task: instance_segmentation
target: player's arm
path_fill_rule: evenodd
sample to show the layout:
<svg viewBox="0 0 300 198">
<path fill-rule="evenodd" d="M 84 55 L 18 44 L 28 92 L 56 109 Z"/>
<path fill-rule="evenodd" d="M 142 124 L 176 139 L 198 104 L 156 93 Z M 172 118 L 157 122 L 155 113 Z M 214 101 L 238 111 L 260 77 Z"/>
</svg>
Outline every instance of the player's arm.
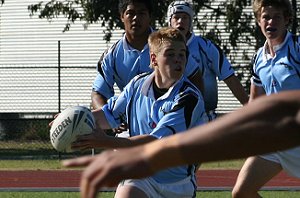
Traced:
<svg viewBox="0 0 300 198">
<path fill-rule="evenodd" d="M 259 97 L 260 96 L 261 96 L 265 95 L 265 91 L 263 87 L 262 86 L 258 86 L 253 83 L 251 83 L 250 89 L 250 93 L 249 102 L 250 102 Z"/>
<path fill-rule="evenodd" d="M 201 67 L 202 65 L 196 61 L 194 59 L 191 55 L 189 55 L 187 61 L 185 70 L 184 75 L 188 77 L 188 78 L 198 89 L 202 93 L 204 93 L 204 88 L 203 73 L 203 67 Z"/>
<path fill-rule="evenodd" d="M 203 162 L 239 158 L 280 150 L 299 145 L 300 143 L 300 91 L 289 91 L 291 92 L 282 93 L 258 99 L 241 109 L 235 112 L 222 117 L 214 122 L 190 129 L 187 133 L 177 135 L 164 140 L 154 142 L 145 146 L 146 153 L 149 153 L 149 158 L 155 158 L 151 162 L 151 166 L 155 171 L 157 166 L 165 166 L 163 167 L 188 163 Z M 161 158 L 165 159 L 163 165 L 158 165 Z M 175 156 L 167 157 L 171 152 Z M 155 148 L 161 148 L 161 150 L 155 150 Z"/>
<path fill-rule="evenodd" d="M 93 83 L 92 87 L 91 98 L 93 109 L 97 109 L 102 107 L 107 103 L 107 99 L 113 96 L 114 95 L 114 91 L 113 87 L 115 82 L 113 75 L 114 73 L 112 67 L 113 69 L 113 58 L 114 58 L 111 51 L 110 50 L 106 50 L 102 55 L 97 65 L 97 75 Z"/>
<path fill-rule="evenodd" d="M 87 135 L 83 135 L 78 137 L 75 142 L 72 143 L 72 149 L 78 150 L 79 149 L 83 150 L 88 149 L 94 148 L 111 149 L 127 147 L 131 147 L 147 143 L 157 139 L 156 138 L 150 135 L 144 135 L 136 136 L 128 138 L 124 138 L 114 137 L 106 134 L 103 130 L 107 129 L 111 129 L 111 125 L 106 116 L 107 116 L 103 110 L 104 109 L 97 109 L 92 112 L 95 120 L 96 122 L 96 128 L 93 133 L 91 133 Z M 104 108 L 107 108 L 108 105 L 105 105 Z"/>
<path fill-rule="evenodd" d="M 204 93 L 204 83 L 202 75 L 202 73 L 199 69 L 195 74 L 189 77 L 189 80 L 199 89 L 202 94 Z"/>
<path fill-rule="evenodd" d="M 151 174 L 159 170 L 172 166 L 186 164 L 242 158 L 250 156 L 289 148 L 300 144 L 300 91 L 296 94 L 287 94 L 270 100 L 266 98 L 260 102 L 255 101 L 245 108 L 229 115 L 222 117 L 215 121 L 201 126 L 190 129 L 187 133 L 183 133 L 150 143 L 130 152 L 126 151 L 127 155 L 135 155 L 142 159 L 129 159 L 141 163 L 149 162 L 144 167 L 149 167 L 148 173 Z M 145 153 L 138 155 L 137 151 Z M 141 173 L 145 176 L 145 170 Z M 128 162 L 132 166 L 134 166 Z"/>
<path fill-rule="evenodd" d="M 95 91 L 92 91 L 91 95 L 92 105 L 93 109 L 98 109 L 104 106 L 107 102 L 107 98 L 105 97 L 101 94 Z"/>
<path fill-rule="evenodd" d="M 243 105 L 247 104 L 248 100 L 248 95 L 242 85 L 238 78 L 235 76 L 234 71 L 229 61 L 219 46 L 211 42 L 208 42 L 208 50 L 207 54 L 210 59 L 211 63 L 211 67 L 214 71 L 220 80 L 223 80 L 229 88 L 233 94 L 239 101 Z"/>
<path fill-rule="evenodd" d="M 223 80 L 230 89 L 234 96 L 238 99 L 240 103 L 244 105 L 247 104 L 249 99 L 247 94 L 244 89 L 244 88 L 237 77 L 234 74 L 229 77 Z"/>
<path fill-rule="evenodd" d="M 258 53 L 257 53 L 253 56 L 252 61 L 252 76 L 250 80 L 251 80 L 250 91 L 249 102 L 251 102 L 255 99 L 261 96 L 266 95 L 266 93 L 260 78 L 257 72 L 255 61 L 257 59 L 258 55 Z"/>
<path fill-rule="evenodd" d="M 102 108 L 106 103 L 107 105 L 107 101 L 106 97 L 99 93 L 95 91 L 92 91 L 91 96 L 92 103 L 93 109 L 97 109 Z M 126 123 L 122 123 L 119 127 L 112 129 L 110 129 L 106 131 L 108 134 L 115 133 L 121 133 L 127 130 L 127 125 Z"/>
<path fill-rule="evenodd" d="M 111 151 L 107 151 L 95 157 L 83 158 L 75 159 L 65 162 L 65 166 L 88 166 L 83 173 L 81 187 L 84 192 L 93 192 L 102 186 L 112 186 L 117 184 L 120 180 L 128 178 L 139 178 L 148 176 L 159 170 L 173 166 L 202 162 L 219 160 L 240 158 L 265 153 L 282 149 L 286 149 L 300 144 L 300 91 L 291 91 L 289 92 L 284 92 L 274 95 L 260 98 L 240 109 L 230 114 L 224 116 L 213 122 L 193 128 L 184 133 L 179 134 L 164 138 L 158 141 L 154 141 L 148 144 L 128 149 L 121 149 L 116 152 Z"/>
<path fill-rule="evenodd" d="M 92 133 L 87 135 L 83 135 L 79 137 L 78 137 L 76 141 L 72 143 L 72 149 L 80 149 L 82 150 L 94 148 L 109 149 L 116 149 L 123 148 L 132 147 L 148 143 L 152 141 L 156 140 L 156 138 L 150 135 L 142 135 L 126 138 L 119 137 L 115 137 L 108 135 L 100 129 L 98 128 Z"/>
</svg>

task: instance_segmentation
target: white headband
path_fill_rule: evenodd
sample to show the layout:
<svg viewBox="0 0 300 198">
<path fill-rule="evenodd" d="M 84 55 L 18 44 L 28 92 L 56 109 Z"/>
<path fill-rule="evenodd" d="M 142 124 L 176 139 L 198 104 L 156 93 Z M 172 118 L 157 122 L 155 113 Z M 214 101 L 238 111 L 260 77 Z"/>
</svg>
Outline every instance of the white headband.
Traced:
<svg viewBox="0 0 300 198">
<path fill-rule="evenodd" d="M 168 19 L 169 26 L 171 25 L 170 23 L 172 15 L 176 13 L 182 12 L 188 14 L 190 17 L 190 30 L 191 32 L 193 28 L 192 24 L 194 15 L 194 11 L 191 4 L 185 1 L 173 1 L 168 7 L 167 15 Z"/>
</svg>

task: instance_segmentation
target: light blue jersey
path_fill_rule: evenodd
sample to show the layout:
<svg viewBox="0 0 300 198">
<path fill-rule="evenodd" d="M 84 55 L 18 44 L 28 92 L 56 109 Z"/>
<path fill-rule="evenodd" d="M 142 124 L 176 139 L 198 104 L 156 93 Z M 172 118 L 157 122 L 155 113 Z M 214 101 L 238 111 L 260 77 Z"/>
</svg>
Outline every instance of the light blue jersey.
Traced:
<svg viewBox="0 0 300 198">
<path fill-rule="evenodd" d="M 203 75 L 204 87 L 204 91 L 203 95 L 205 103 L 206 112 L 214 110 L 217 108 L 218 100 L 218 88 L 217 77 L 220 81 L 234 75 L 234 70 L 226 57 L 220 48 L 209 40 L 195 35 L 193 32 L 187 43 L 188 49 L 190 54 L 200 66 Z"/>
<path fill-rule="evenodd" d="M 121 91 L 122 91 L 129 81 L 138 74 L 153 71 L 149 66 L 150 63 L 149 48 L 148 44 L 145 45 L 143 50 L 141 51 L 132 48 L 128 43 L 124 33 L 124 36 L 116 43 L 111 47 L 110 47 L 108 51 L 103 54 L 98 64 L 98 72 L 95 80 L 92 87 L 94 92 L 95 91 L 107 98 L 109 98 L 115 95 L 113 87 L 115 83 Z"/>
<path fill-rule="evenodd" d="M 109 99 L 107 104 L 103 107 L 104 113 L 112 128 L 116 128 L 121 124 L 123 119 L 127 120 L 130 136 L 136 136 L 146 134 L 148 134 L 158 139 L 178 133 L 183 132 L 190 128 L 203 123 L 203 119 L 205 115 L 204 104 L 201 94 L 195 86 L 185 77 L 183 77 L 170 88 L 167 93 L 166 93 L 157 99 L 154 98 L 154 93 L 152 85 L 154 73 L 150 74 L 143 74 L 136 77 L 125 87 L 123 92 L 117 97 Z M 179 181 L 195 173 L 195 165 L 190 166 L 182 166 L 165 170 L 157 173 L 153 177 L 158 183 L 171 183 Z"/>
<path fill-rule="evenodd" d="M 284 40 L 284 42 L 274 47 L 276 53 L 275 57 L 271 57 L 266 51 L 267 47 L 267 43 L 262 47 L 258 50 L 253 60 L 253 75 L 251 80 L 254 85 L 263 87 L 267 95 L 274 94 L 284 91 L 289 90 L 300 90 L 300 37 L 295 36 L 288 32 Z M 287 173 L 296 177 L 300 178 L 300 147 L 296 147 L 291 149 L 286 150 L 272 153 L 264 155 L 260 155 L 260 157 L 266 160 L 279 164 Z"/>
<path fill-rule="evenodd" d="M 275 47 L 276 55 L 275 57 L 271 57 L 270 55 L 266 53 L 266 44 L 258 50 L 254 57 L 253 66 L 253 71 L 252 82 L 257 86 L 263 86 L 264 89 L 267 95 L 269 95 L 273 93 L 277 93 L 281 91 L 288 90 L 295 90 L 300 89 L 300 37 L 294 36 L 288 32 L 283 43 Z"/>
<path fill-rule="evenodd" d="M 117 87 L 122 91 L 123 89 L 132 78 L 139 74 L 146 72 L 151 72 L 150 63 L 149 47 L 148 44 L 145 45 L 143 50 L 140 51 L 131 47 L 126 40 L 125 33 L 124 36 L 104 53 L 101 58 L 98 64 L 98 72 L 92 87 L 93 91 L 97 92 L 107 98 L 107 99 L 115 95 L 114 90 L 114 84 L 116 83 Z M 190 77 L 194 75 L 199 69 L 198 65 L 193 59 L 189 59 L 186 66 L 185 72 L 185 76 Z"/>
</svg>

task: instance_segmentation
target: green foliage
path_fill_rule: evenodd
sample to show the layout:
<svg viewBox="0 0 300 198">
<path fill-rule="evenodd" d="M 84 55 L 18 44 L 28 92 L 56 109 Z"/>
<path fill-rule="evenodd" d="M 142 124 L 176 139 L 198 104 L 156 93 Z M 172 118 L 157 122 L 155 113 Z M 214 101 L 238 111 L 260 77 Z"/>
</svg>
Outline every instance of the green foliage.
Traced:
<svg viewBox="0 0 300 198">
<path fill-rule="evenodd" d="M 16 118 L 18 119 L 8 119 L 4 121 L 1 121 L 2 130 L 0 133 L 0 140 L 20 140 L 27 141 L 36 140 L 45 141 L 49 141 L 49 127 L 48 125 L 50 121 L 47 119 L 20 119 Z"/>
<path fill-rule="evenodd" d="M 207 38 L 212 40 L 223 48 L 227 55 L 229 52 L 227 46 L 228 44 L 221 39 L 221 30 L 218 29 L 218 21 L 225 18 L 225 31 L 229 33 L 229 43 L 233 48 L 237 46 L 237 43 L 247 43 L 250 45 L 261 46 L 263 38 L 259 30 L 253 23 L 253 18 L 252 13 L 246 13 L 244 8 L 251 7 L 251 0 L 233 0 L 225 1 L 211 0 L 213 1 L 206 0 L 198 1 L 192 0 L 196 14 L 195 19 L 195 26 L 203 33 L 202 35 Z M 100 23 L 102 27 L 106 27 L 104 38 L 105 40 L 109 41 L 112 35 L 112 31 L 117 28 L 122 28 L 122 23 L 120 20 L 118 10 L 118 0 L 49 0 L 47 1 L 41 1 L 36 4 L 29 5 L 28 8 L 31 16 L 37 14 L 39 18 L 44 18 L 51 21 L 52 19 L 62 15 L 67 18 L 67 22 L 63 31 L 68 31 L 73 23 L 76 21 L 85 21 L 86 27 L 92 23 Z M 168 5 L 174 0 L 167 0 L 163 1 L 157 0 L 152 0 L 154 8 L 152 24 L 154 28 L 158 23 L 161 27 L 166 25 L 166 13 Z M 298 26 L 297 13 L 298 12 L 296 0 L 290 0 L 294 8 L 294 17 L 291 30 L 294 34 L 299 30 Z M 207 23 L 212 22 L 216 22 L 214 28 L 207 30 Z M 201 20 L 198 19 L 198 12 L 205 10 L 205 14 Z M 256 44 L 252 42 L 253 35 L 257 40 Z M 5 0 L 1 0 L 1 4 L 3 4 Z"/>
<path fill-rule="evenodd" d="M 87 26 L 92 23 L 100 23 L 102 27 L 106 27 L 105 38 L 109 42 L 112 31 L 116 28 L 122 28 L 122 23 L 120 20 L 118 10 L 118 0 L 52 0 L 50 1 L 42 1 L 37 4 L 29 5 L 28 8 L 31 15 L 38 14 L 39 18 L 43 18 L 50 20 L 59 16 L 62 15 L 68 20 L 63 31 L 66 31 L 70 29 L 72 23 L 76 21 L 84 21 Z M 193 0 L 195 12 L 198 13 L 204 9 L 206 10 L 203 18 L 200 20 L 197 14 L 194 19 L 196 27 L 204 34 L 202 35 L 212 40 L 219 44 L 223 43 L 220 37 L 221 31 L 217 26 L 217 22 L 214 28 L 207 30 L 207 25 L 208 21 L 218 22 L 220 19 L 225 17 L 226 29 L 230 34 L 230 44 L 235 47 L 242 35 L 246 35 L 245 33 L 253 34 L 252 16 L 248 13 L 243 12 L 244 7 L 252 5 L 250 0 L 236 0 L 226 1 L 223 3 L 216 3 L 217 0 L 210 1 L 208 0 L 197 1 Z M 155 27 L 156 25 L 163 26 L 167 25 L 166 16 L 167 6 L 174 0 L 159 1 L 161 0 L 153 0 L 153 4 L 154 8 L 152 25 Z M 251 44 L 249 36 L 244 39 Z"/>
<path fill-rule="evenodd" d="M 235 0 L 228 4 L 228 1 L 224 6 L 227 11 L 225 14 L 226 14 L 226 20 L 228 24 L 227 28 L 225 29 L 229 32 L 238 32 L 230 34 L 230 42 L 232 46 L 236 46 L 239 38 L 240 34 L 247 32 L 252 36 L 254 36 L 253 33 L 253 25 L 251 25 L 252 15 L 253 14 L 246 13 L 243 9 L 247 6 L 249 6 L 250 1 L 244 0 Z M 250 44 L 251 40 L 248 36 L 246 39 Z"/>
<path fill-rule="evenodd" d="M 256 49 L 264 43 L 264 37 L 255 23 L 253 15 L 251 10 L 252 0 L 203 0 L 199 1 L 193 0 L 189 0 L 193 2 L 194 8 L 196 14 L 194 18 L 194 24 L 202 36 L 211 40 L 221 47 L 225 54 L 232 54 L 234 58 L 236 53 L 240 53 L 235 49 L 238 49 L 238 44 L 242 44 L 252 46 Z M 106 27 L 103 39 L 109 42 L 112 35 L 112 31 L 117 28 L 122 28 L 122 23 L 120 20 L 118 10 L 118 0 L 49 0 L 40 2 L 40 3 L 28 6 L 31 15 L 38 14 L 39 18 L 44 18 L 51 20 L 60 15 L 65 16 L 68 20 L 63 31 L 67 31 L 71 28 L 71 24 L 77 21 L 84 21 L 87 26 L 93 23 L 99 23 L 102 27 Z M 174 0 L 152 0 L 154 8 L 153 10 L 152 23 L 153 27 L 167 25 L 166 15 L 168 5 Z M 243 59 L 247 65 L 241 66 L 237 66 L 238 75 L 239 79 L 246 79 L 245 87 L 249 87 L 250 82 L 249 77 L 249 73 L 251 65 L 250 60 L 253 57 L 248 57 L 245 49 L 242 53 L 244 54 Z M 300 12 L 297 8 L 297 0 L 291 0 L 294 10 L 294 18 L 292 26 L 292 32 L 295 33 L 299 31 L 297 19 L 297 12 Z M 228 39 L 221 38 L 224 33 L 229 34 Z M 225 29 L 220 29 L 220 22 L 224 22 Z M 235 65 L 235 60 L 229 57 L 233 65 Z M 200 20 L 198 13 L 202 14 Z"/>
</svg>

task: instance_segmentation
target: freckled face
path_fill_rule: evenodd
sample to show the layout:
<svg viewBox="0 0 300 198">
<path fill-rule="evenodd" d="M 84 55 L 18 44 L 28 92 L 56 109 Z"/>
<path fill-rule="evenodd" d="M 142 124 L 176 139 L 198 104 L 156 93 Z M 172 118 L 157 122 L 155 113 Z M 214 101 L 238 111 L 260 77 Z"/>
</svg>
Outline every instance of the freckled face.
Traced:
<svg viewBox="0 0 300 198">
<path fill-rule="evenodd" d="M 262 7 L 261 10 L 261 14 L 258 20 L 258 23 L 260 27 L 262 32 L 268 41 L 269 40 L 276 40 L 281 43 L 284 39 L 289 21 L 288 17 L 284 17 L 283 11 L 281 9 L 273 7 L 274 6 L 268 6 L 266 7 Z"/>
<path fill-rule="evenodd" d="M 165 41 L 162 46 L 160 52 L 156 54 L 152 53 L 151 54 L 151 61 L 153 66 L 154 64 L 154 69 L 156 69 L 160 79 L 164 82 L 164 81 L 168 81 L 173 83 L 181 78 L 184 72 L 186 63 L 186 46 L 184 42 L 178 42 L 180 41 L 172 42 Z"/>
</svg>

